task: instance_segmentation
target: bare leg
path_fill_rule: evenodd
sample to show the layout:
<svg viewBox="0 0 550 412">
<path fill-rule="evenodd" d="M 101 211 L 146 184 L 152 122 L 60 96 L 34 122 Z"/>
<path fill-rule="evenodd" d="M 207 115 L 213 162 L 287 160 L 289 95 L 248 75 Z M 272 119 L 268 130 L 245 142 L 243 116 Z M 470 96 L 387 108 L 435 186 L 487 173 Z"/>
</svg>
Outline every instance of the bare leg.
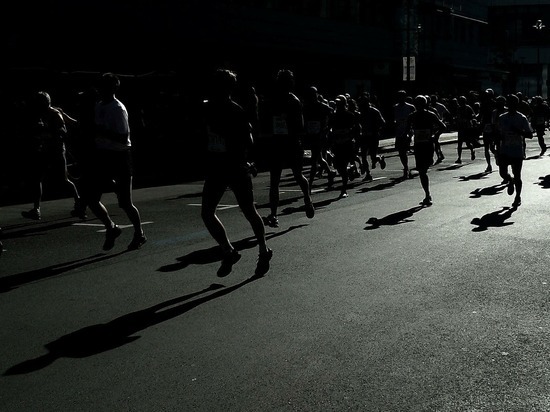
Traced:
<svg viewBox="0 0 550 412">
<path fill-rule="evenodd" d="M 233 190 L 239 205 L 244 215 L 249 222 L 251 226 L 258 243 L 260 254 L 267 253 L 268 249 L 266 243 L 264 223 L 255 206 L 251 181 L 248 182 L 246 187 Z"/>
<path fill-rule="evenodd" d="M 217 216 L 216 213 L 216 209 L 225 191 L 225 186 L 218 184 L 213 184 L 206 181 L 204 185 L 203 190 L 201 213 L 201 217 L 207 229 L 213 238 L 220 246 L 224 254 L 230 253 L 233 249 L 224 226 Z"/>
</svg>

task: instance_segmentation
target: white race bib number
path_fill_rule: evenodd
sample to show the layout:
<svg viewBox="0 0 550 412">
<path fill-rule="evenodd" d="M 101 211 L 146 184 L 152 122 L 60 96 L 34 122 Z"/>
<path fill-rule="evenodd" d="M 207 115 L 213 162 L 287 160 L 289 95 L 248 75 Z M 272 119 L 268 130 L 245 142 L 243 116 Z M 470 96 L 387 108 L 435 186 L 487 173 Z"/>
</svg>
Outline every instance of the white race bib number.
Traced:
<svg viewBox="0 0 550 412">
<path fill-rule="evenodd" d="M 289 134 L 287 122 L 285 116 L 274 116 L 273 119 L 273 130 L 274 134 L 279 135 L 287 135 Z"/>
<path fill-rule="evenodd" d="M 226 139 L 218 134 L 213 132 L 212 132 L 210 128 L 208 128 L 208 151 L 218 153 L 225 153 L 227 150 L 226 143 Z"/>
</svg>

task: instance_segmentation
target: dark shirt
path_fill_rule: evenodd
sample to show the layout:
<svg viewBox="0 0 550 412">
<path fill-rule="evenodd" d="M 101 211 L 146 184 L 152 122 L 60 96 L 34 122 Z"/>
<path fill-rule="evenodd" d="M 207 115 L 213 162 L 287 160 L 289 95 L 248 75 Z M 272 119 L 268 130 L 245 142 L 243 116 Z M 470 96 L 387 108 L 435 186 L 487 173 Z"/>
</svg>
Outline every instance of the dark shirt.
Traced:
<svg viewBox="0 0 550 412">
<path fill-rule="evenodd" d="M 248 120 L 247 114 L 243 108 L 233 101 L 229 99 L 204 102 L 204 127 L 206 135 L 206 149 L 209 166 L 223 171 L 226 168 L 240 168 L 246 165 L 247 154 L 252 142 L 251 137 L 251 126 Z"/>
</svg>

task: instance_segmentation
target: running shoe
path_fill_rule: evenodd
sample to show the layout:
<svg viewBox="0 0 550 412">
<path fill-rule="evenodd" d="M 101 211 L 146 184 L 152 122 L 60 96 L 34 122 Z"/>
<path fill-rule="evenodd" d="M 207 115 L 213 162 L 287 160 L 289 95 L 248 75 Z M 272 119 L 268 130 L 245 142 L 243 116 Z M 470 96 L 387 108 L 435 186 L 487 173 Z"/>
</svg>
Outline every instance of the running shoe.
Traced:
<svg viewBox="0 0 550 412">
<path fill-rule="evenodd" d="M 455 162 L 455 164 L 462 164 L 462 162 L 460 158 L 458 158 Z"/>
<path fill-rule="evenodd" d="M 348 196 L 348 195 L 347 191 L 342 191 L 340 194 L 339 198 L 347 198 Z"/>
<path fill-rule="evenodd" d="M 262 219 L 264 223 L 264 225 L 274 228 L 278 228 L 279 226 L 279 222 L 277 216 L 271 215 L 270 215 L 266 217 L 262 217 Z"/>
<path fill-rule="evenodd" d="M 129 250 L 136 250 L 140 248 L 145 244 L 147 240 L 146 236 L 142 233 L 143 234 L 139 234 L 135 235 L 130 243 L 127 248 Z"/>
<path fill-rule="evenodd" d="M 106 234 L 105 241 L 103 245 L 103 250 L 106 251 L 111 250 L 114 246 L 116 238 L 119 237 L 122 232 L 122 230 L 116 225 L 113 226 L 115 227 L 108 229 L 107 228 Z"/>
<path fill-rule="evenodd" d="M 472 161 L 475 160 L 475 151 L 472 150 L 471 153 L 471 159 Z"/>
<path fill-rule="evenodd" d="M 312 218 L 314 217 L 315 213 L 315 209 L 313 203 L 309 203 L 305 205 L 306 216 L 311 219 Z"/>
<path fill-rule="evenodd" d="M 364 182 L 369 182 L 373 181 L 372 175 L 369 173 L 368 173 L 364 176 L 363 181 Z"/>
<path fill-rule="evenodd" d="M 421 205 L 426 206 L 431 206 L 433 204 L 431 196 L 426 196 L 421 203 Z"/>
<path fill-rule="evenodd" d="M 385 169 L 386 167 L 386 162 L 384 156 L 380 156 L 379 162 L 380 162 L 381 169 Z"/>
<path fill-rule="evenodd" d="M 272 250 L 268 248 L 267 251 L 263 252 L 259 254 L 258 259 L 257 265 L 255 271 L 255 276 L 259 276 L 259 277 L 264 275 L 269 271 L 270 265 L 270 261 L 273 255 L 273 251 Z"/>
<path fill-rule="evenodd" d="M 516 196 L 513 203 L 512 204 L 513 207 L 517 207 L 521 205 L 521 197 L 518 195 L 516 195 Z"/>
<path fill-rule="evenodd" d="M 32 209 L 28 211 L 25 211 L 21 212 L 22 217 L 34 220 L 41 220 L 41 213 L 39 209 L 35 208 Z"/>
<path fill-rule="evenodd" d="M 507 184 L 507 191 L 508 195 L 512 195 L 514 192 L 514 184 L 512 179 L 510 179 Z"/>
<path fill-rule="evenodd" d="M 547 147 L 545 146 L 541 148 L 541 151 L 539 156 L 543 156 L 547 150 Z"/>
<path fill-rule="evenodd" d="M 233 265 L 240 260 L 241 256 L 239 252 L 235 249 L 232 249 L 232 251 L 224 255 L 222 259 L 222 263 L 217 273 L 218 277 L 224 277 L 230 274 Z"/>
<path fill-rule="evenodd" d="M 485 173 L 491 173 L 492 171 L 492 166 L 490 165 L 489 164 L 485 170 Z"/>
</svg>

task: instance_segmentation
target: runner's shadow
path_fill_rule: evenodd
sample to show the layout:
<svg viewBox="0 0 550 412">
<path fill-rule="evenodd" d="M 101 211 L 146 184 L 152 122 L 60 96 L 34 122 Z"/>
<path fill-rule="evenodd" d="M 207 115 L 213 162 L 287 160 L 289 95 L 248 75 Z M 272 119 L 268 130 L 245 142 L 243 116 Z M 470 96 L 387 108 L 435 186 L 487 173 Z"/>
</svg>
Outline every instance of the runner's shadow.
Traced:
<svg viewBox="0 0 550 412">
<path fill-rule="evenodd" d="M 141 338 L 135 334 L 148 328 L 179 316 L 205 303 L 228 294 L 262 277 L 260 276 L 253 276 L 226 289 L 222 284 L 213 284 L 200 291 L 165 301 L 156 305 L 121 316 L 106 323 L 91 325 L 65 335 L 45 345 L 48 353 L 33 359 L 28 360 L 13 366 L 4 372 L 3 376 L 24 374 L 34 372 L 44 368 L 61 358 L 83 358 L 96 355 L 122 346 Z M 192 300 L 191 299 L 211 291 L 217 291 L 208 295 Z"/>
<path fill-rule="evenodd" d="M 387 182 L 378 184 L 368 187 L 364 187 L 359 190 L 358 193 L 365 193 L 375 191 L 379 191 L 387 189 L 392 187 L 406 180 L 410 180 L 410 179 L 402 177 L 398 178 L 392 178 Z"/>
<path fill-rule="evenodd" d="M 424 206 L 417 206 L 412 208 L 394 213 L 381 218 L 372 217 L 368 219 L 366 223 L 368 226 L 363 229 L 366 230 L 372 230 L 377 229 L 381 226 L 389 226 L 412 222 L 415 220 L 411 219 L 413 215 L 424 208 Z"/>
<path fill-rule="evenodd" d="M 0 293 L 8 292 L 22 285 L 53 277 L 65 272 L 95 263 L 110 259 L 128 252 L 129 251 L 125 250 L 115 254 L 108 254 L 100 253 L 84 258 L 68 262 L 52 265 L 47 267 L 19 273 L 0 278 Z"/>
<path fill-rule="evenodd" d="M 471 224 L 476 225 L 471 231 L 476 232 L 486 231 L 490 227 L 502 227 L 511 225 L 515 222 L 507 222 L 506 220 L 510 218 L 517 209 L 517 207 L 502 207 L 502 209 L 489 213 L 485 215 L 480 218 L 476 218 L 472 219 Z"/>
<path fill-rule="evenodd" d="M 479 198 L 483 196 L 490 196 L 498 194 L 500 194 L 506 186 L 507 185 L 503 185 L 499 184 L 500 185 L 495 185 L 484 188 L 478 188 L 471 192 L 470 194 L 470 198 Z"/>
<path fill-rule="evenodd" d="M 466 164 L 453 164 L 451 165 L 446 167 L 438 168 L 435 170 L 442 171 L 456 170 L 464 166 Z"/>
<path fill-rule="evenodd" d="M 544 189 L 549 189 L 550 187 L 550 175 L 545 175 L 547 176 L 543 176 L 539 177 L 539 181 L 538 184 Z"/>
<path fill-rule="evenodd" d="M 305 213 L 305 205 L 300 205 L 302 206 L 294 207 L 290 206 L 285 208 L 280 211 L 282 212 L 278 215 L 280 216 L 291 215 L 291 214 L 300 212 Z M 339 196 L 336 197 L 331 199 L 327 199 L 322 201 L 316 202 L 314 201 L 312 202 L 316 210 L 322 209 L 323 208 L 334 202 L 343 199 Z"/>
<path fill-rule="evenodd" d="M 279 206 L 283 206 L 291 204 L 295 202 L 303 199 L 303 195 L 299 196 L 297 196 L 284 199 L 280 199 L 279 204 Z M 259 209 L 269 208 L 270 207 L 270 203 L 268 201 L 267 203 L 256 205 L 256 208 Z"/>
<path fill-rule="evenodd" d="M 188 254 L 177 258 L 177 263 L 174 263 L 162 266 L 156 271 L 160 272 L 172 272 L 181 270 L 191 265 L 203 265 L 217 262 L 222 259 L 222 253 L 220 248 L 217 245 L 207 249 L 196 250 Z M 235 249 L 239 251 L 253 248 L 257 246 L 256 238 L 253 236 L 233 242 Z M 266 240 L 281 236 L 295 229 L 303 227 L 308 225 L 303 224 L 301 225 L 292 226 L 285 230 L 266 234 Z"/>
<path fill-rule="evenodd" d="M 472 175 L 466 176 L 460 176 L 459 175 L 458 180 L 463 182 L 466 181 L 475 180 L 479 180 L 487 178 L 489 174 L 488 172 L 480 172 L 482 173 L 477 173 Z"/>
<path fill-rule="evenodd" d="M 65 218 L 55 223 L 31 223 L 8 226 L 3 227 L 3 232 L 2 239 L 12 239 L 21 238 L 29 236 L 40 235 L 44 235 L 44 232 L 63 228 L 68 227 L 74 224 L 75 222 L 74 218 Z"/>
<path fill-rule="evenodd" d="M 167 199 L 169 201 L 183 199 L 197 198 L 201 198 L 202 196 L 202 190 L 201 192 L 186 194 L 180 195 L 173 198 Z"/>
</svg>

